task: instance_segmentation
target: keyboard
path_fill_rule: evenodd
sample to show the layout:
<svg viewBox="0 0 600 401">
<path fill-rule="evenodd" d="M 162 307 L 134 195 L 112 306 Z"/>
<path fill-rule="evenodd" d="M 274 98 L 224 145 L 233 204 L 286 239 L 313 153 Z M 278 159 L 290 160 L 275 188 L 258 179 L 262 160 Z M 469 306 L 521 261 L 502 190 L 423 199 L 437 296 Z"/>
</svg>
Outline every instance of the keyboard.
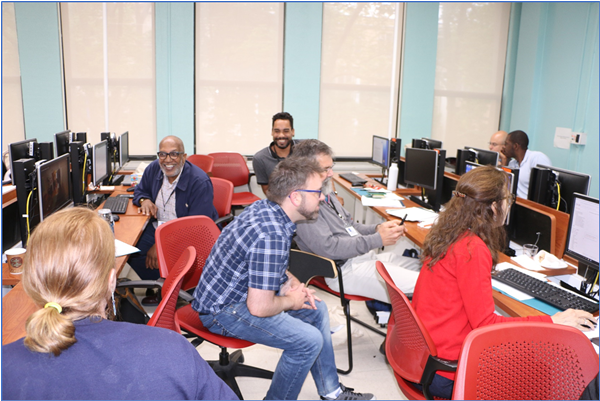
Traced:
<svg viewBox="0 0 600 401">
<path fill-rule="evenodd" d="M 508 285 L 525 293 L 543 301 L 559 309 L 564 310 L 571 308 L 582 310 L 593 313 L 599 310 L 599 304 L 568 291 L 541 280 L 539 280 L 519 271 L 510 268 L 493 273 L 492 278 Z"/>
<path fill-rule="evenodd" d="M 110 197 L 106 199 L 104 206 L 105 209 L 110 209 L 113 214 L 123 214 L 126 212 L 129 198 L 125 197 Z"/>
<path fill-rule="evenodd" d="M 368 182 L 367 181 L 367 180 L 360 177 L 352 173 L 344 173 L 339 176 L 352 184 L 352 186 L 361 186 Z"/>
</svg>

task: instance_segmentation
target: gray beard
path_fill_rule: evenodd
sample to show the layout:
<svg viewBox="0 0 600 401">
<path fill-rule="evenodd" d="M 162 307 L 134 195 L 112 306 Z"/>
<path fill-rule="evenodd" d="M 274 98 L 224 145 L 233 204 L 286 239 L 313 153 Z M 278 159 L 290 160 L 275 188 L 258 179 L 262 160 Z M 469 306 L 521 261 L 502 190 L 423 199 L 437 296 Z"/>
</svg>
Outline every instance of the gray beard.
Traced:
<svg viewBox="0 0 600 401">
<path fill-rule="evenodd" d="M 334 192 L 333 185 L 333 181 L 331 177 L 325 180 L 322 185 L 322 194 L 326 196 Z"/>
</svg>

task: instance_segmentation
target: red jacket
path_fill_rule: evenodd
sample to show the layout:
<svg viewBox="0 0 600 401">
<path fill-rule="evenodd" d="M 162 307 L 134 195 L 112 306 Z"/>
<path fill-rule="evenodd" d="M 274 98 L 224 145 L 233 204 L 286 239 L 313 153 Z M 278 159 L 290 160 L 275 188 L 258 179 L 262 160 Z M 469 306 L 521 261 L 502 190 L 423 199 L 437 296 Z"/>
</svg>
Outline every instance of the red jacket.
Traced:
<svg viewBox="0 0 600 401">
<path fill-rule="evenodd" d="M 467 233 L 449 248 L 447 254 L 430 269 L 425 261 L 417 281 L 412 301 L 413 307 L 427 329 L 437 348 L 439 357 L 452 360 L 457 360 L 466 335 L 475 328 L 502 322 L 522 320 L 552 322 L 550 316 L 534 316 L 522 318 L 505 318 L 494 313 L 491 279 L 492 259 L 491 254 L 484 242 L 476 235 Z M 453 380 L 455 373 L 445 372 L 438 372 L 438 374 Z"/>
</svg>

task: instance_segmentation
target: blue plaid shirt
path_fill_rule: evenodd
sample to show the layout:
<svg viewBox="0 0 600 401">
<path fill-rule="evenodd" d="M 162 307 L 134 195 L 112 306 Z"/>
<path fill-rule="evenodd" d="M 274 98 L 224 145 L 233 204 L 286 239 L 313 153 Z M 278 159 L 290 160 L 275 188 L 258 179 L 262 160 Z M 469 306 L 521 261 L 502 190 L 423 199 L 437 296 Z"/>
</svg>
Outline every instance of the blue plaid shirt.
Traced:
<svg viewBox="0 0 600 401">
<path fill-rule="evenodd" d="M 261 200 L 254 203 L 248 207 L 225 228 L 219 237 L 207 260 L 199 283 L 194 293 L 193 308 L 200 313 L 217 313 L 228 305 L 246 301 L 249 287 L 264 290 L 278 291 L 288 278 L 286 274 L 292 237 L 296 229 L 295 225 L 279 205 L 268 200 Z"/>
</svg>

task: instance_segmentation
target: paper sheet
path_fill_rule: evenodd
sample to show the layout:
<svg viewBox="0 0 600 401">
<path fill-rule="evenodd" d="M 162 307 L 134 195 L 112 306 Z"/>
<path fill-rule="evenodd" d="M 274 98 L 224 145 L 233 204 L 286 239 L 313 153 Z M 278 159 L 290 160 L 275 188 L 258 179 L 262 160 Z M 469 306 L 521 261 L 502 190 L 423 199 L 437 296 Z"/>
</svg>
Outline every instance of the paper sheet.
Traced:
<svg viewBox="0 0 600 401">
<path fill-rule="evenodd" d="M 398 209 L 389 209 L 385 212 L 396 217 L 402 218 L 406 215 L 408 215 L 406 219 L 407 221 L 416 222 L 422 222 L 431 220 L 434 221 L 438 215 L 433 211 L 418 207 L 410 207 L 412 208 Z"/>
<path fill-rule="evenodd" d="M 529 270 L 537 271 L 541 271 L 545 269 L 541 267 L 541 266 L 533 260 L 533 259 L 526 255 L 518 255 L 520 256 L 511 257 L 512 260 L 525 268 Z"/>
<path fill-rule="evenodd" d="M 375 207 L 398 207 L 403 208 L 404 204 L 401 202 L 402 198 L 388 191 L 383 198 L 376 198 L 364 196 L 365 195 L 361 196 L 361 201 L 363 206 L 368 207 L 368 206 Z M 381 191 L 375 191 L 378 192 L 383 192 Z"/>
<path fill-rule="evenodd" d="M 133 246 L 127 244 L 117 239 L 115 239 L 115 257 L 119 257 L 135 253 L 140 251 L 139 249 Z"/>
</svg>

